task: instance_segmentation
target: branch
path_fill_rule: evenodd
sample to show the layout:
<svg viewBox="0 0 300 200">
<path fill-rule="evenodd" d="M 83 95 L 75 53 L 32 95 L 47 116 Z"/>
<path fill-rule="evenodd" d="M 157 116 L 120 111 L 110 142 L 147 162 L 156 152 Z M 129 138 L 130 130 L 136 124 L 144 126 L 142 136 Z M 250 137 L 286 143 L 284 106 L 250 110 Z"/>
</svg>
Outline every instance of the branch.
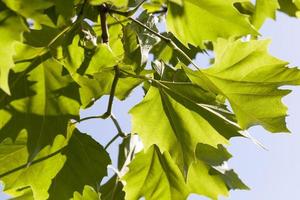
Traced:
<svg viewBox="0 0 300 200">
<path fill-rule="evenodd" d="M 111 114 L 110 118 L 111 118 L 114 124 L 115 125 L 119 135 L 122 137 L 126 137 L 126 135 L 122 130 L 119 123 L 113 114 Z"/>
<path fill-rule="evenodd" d="M 111 116 L 111 112 L 114 98 L 117 85 L 120 75 L 120 70 L 118 66 L 116 66 L 118 65 L 114 66 L 115 74 L 111 88 L 109 99 L 108 105 L 106 113 L 109 116 L 107 117 Z"/>
<path fill-rule="evenodd" d="M 100 17 L 102 33 L 102 41 L 103 43 L 107 43 L 109 42 L 109 38 L 107 22 L 107 17 L 108 9 L 106 5 L 104 4 L 103 4 L 99 6 Z"/>
<path fill-rule="evenodd" d="M 83 16 L 85 7 L 87 3 L 87 0 L 84 0 L 84 1 L 80 10 L 78 14 L 78 18 L 80 16 Z"/>
<path fill-rule="evenodd" d="M 116 140 L 119 136 L 119 134 L 116 135 L 108 142 L 104 148 L 105 150 Z"/>
<path fill-rule="evenodd" d="M 105 147 L 106 150 L 118 137 L 120 137 L 125 138 L 126 136 L 124 132 L 122 130 L 117 120 L 112 113 L 110 117 L 111 118 L 113 122 L 117 129 L 118 133 L 117 135 L 116 135 L 109 141 Z"/>
<path fill-rule="evenodd" d="M 104 114 L 97 116 L 92 116 L 80 119 L 80 120 L 75 122 L 75 123 L 79 123 L 90 119 L 106 119 L 111 116 L 112 107 L 114 98 L 117 85 L 120 75 L 120 70 L 118 66 L 114 66 L 115 74 L 111 88 L 109 99 L 108 103 L 107 110 Z"/>
</svg>

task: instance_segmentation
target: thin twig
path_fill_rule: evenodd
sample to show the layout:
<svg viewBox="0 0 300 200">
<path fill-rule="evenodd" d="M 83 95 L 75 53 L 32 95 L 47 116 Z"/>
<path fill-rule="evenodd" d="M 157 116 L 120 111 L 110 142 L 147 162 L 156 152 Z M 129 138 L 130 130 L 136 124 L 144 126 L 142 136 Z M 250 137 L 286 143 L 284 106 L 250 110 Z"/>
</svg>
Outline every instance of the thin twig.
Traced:
<svg viewBox="0 0 300 200">
<path fill-rule="evenodd" d="M 106 112 L 109 118 L 110 115 L 111 116 L 112 107 L 114 98 L 117 85 L 120 75 L 120 70 L 118 66 L 116 66 L 118 65 L 114 66 L 115 74 L 111 88 L 109 99 L 107 110 L 107 112 Z"/>
<path fill-rule="evenodd" d="M 118 121 L 112 113 L 110 117 L 111 118 L 117 130 L 119 135 L 123 137 L 126 137 L 125 133 L 123 132 L 120 125 Z"/>
<path fill-rule="evenodd" d="M 119 136 L 120 138 L 120 135 L 118 134 L 114 136 L 106 145 L 104 149 L 106 150 Z"/>
<path fill-rule="evenodd" d="M 118 132 L 107 144 L 105 147 L 106 150 L 118 137 L 120 137 L 125 138 L 126 136 L 125 134 L 122 130 L 120 126 L 118 121 L 117 120 L 114 116 L 115 115 L 111 114 L 110 117 L 112 120 Z"/>
<path fill-rule="evenodd" d="M 106 119 L 111 116 L 112 107 L 114 98 L 117 85 L 120 75 L 120 70 L 118 66 L 116 66 L 118 65 L 114 66 L 115 74 L 111 88 L 110 93 L 107 109 L 107 110 L 104 114 L 96 116 L 92 116 L 80 119 L 74 123 L 79 123 L 87 120 L 94 119 Z"/>
</svg>

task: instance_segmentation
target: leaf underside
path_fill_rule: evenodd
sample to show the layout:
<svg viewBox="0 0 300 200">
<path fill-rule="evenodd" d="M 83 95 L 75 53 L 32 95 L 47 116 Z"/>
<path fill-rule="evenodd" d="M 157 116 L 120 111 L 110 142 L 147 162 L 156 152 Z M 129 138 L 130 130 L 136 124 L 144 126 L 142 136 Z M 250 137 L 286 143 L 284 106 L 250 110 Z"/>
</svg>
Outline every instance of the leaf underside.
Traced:
<svg viewBox="0 0 300 200">
<path fill-rule="evenodd" d="M 276 20 L 277 10 L 293 17 L 299 17 L 300 0 L 258 0 L 254 3 L 246 0 L 152 0 L 145 1 L 131 0 L 92 0 L 88 1 L 74 0 L 2 0 L 0 5 L 0 180 L 4 187 L 3 191 L 16 200 L 58 200 L 136 200 L 143 197 L 147 200 L 186 200 L 191 193 L 217 200 L 221 196 L 229 196 L 230 190 L 249 189 L 226 163 L 232 156 L 226 149 L 232 137 L 244 137 L 252 139 L 246 130 L 255 125 L 260 125 L 270 132 L 289 132 L 285 123 L 287 108 L 281 99 L 291 92 L 286 86 L 300 85 L 300 70 L 296 67 L 289 67 L 287 62 L 278 59 L 268 53 L 269 40 L 261 40 L 259 30 L 268 18 Z M 116 136 L 104 147 L 87 133 L 83 133 L 75 126 L 89 118 L 111 119 L 117 130 Z M 132 131 L 125 134 L 118 120 L 118 110 L 113 109 L 114 98 L 125 102 L 137 88 L 142 88 L 144 95 L 141 101 L 130 110 Z M 88 108 L 105 95 L 109 96 L 107 111 L 84 119 L 80 117 L 80 109 Z M 207 61 L 212 64 L 205 69 L 195 64 L 199 54 L 215 55 L 213 59 Z M 117 157 L 105 151 L 117 138 L 121 138 Z M 108 173 L 108 169 L 112 169 L 113 173 Z"/>
</svg>

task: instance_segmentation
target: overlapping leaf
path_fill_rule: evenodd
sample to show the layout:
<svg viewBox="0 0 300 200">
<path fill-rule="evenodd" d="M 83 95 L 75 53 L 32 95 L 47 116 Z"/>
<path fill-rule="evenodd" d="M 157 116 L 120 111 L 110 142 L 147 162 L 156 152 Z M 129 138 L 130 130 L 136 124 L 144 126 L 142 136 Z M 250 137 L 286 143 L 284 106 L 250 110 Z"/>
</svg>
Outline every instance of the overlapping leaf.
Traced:
<svg viewBox="0 0 300 200">
<path fill-rule="evenodd" d="M 64 51 L 64 57 L 61 62 L 68 71 L 73 79 L 80 87 L 79 89 L 81 102 L 83 107 L 85 107 L 102 96 L 105 95 L 110 94 L 112 83 L 115 75 L 114 66 L 118 64 L 118 60 L 110 49 L 107 45 L 100 45 L 94 50 L 86 50 L 79 46 L 79 37 L 75 37 L 74 41 Z M 115 96 L 122 100 L 124 100 L 129 94 L 133 88 L 134 88 L 142 82 L 142 80 L 131 78 L 124 78 L 120 77 L 118 84 L 116 89 Z"/>
<path fill-rule="evenodd" d="M 295 17 L 299 17 L 300 3 L 298 0 L 278 0 L 280 7 L 280 11 L 281 11 L 289 15 L 290 16 Z"/>
<path fill-rule="evenodd" d="M 101 180 L 106 174 L 106 168 L 110 161 L 109 157 L 102 147 L 89 136 L 81 133 L 72 127 L 70 127 L 66 138 L 61 135 L 57 136 L 52 144 L 41 150 L 32 162 L 28 163 L 28 159 L 29 155 L 27 149 L 27 136 L 26 132 L 21 132 L 14 143 L 9 139 L 4 140 L 0 145 L 0 148 L 3 149 L 0 159 L 3 164 L 0 169 L 1 179 L 5 184 L 5 191 L 13 196 L 30 196 L 28 190 L 32 190 L 33 199 L 70 199 L 75 191 L 82 193 L 85 197 L 85 185 L 89 185 L 96 189 Z M 83 173 L 86 175 L 77 176 Z"/>
<path fill-rule="evenodd" d="M 39 153 L 34 161 L 30 163 L 27 162 L 29 155 L 27 149 L 27 136 L 26 132 L 22 132 L 17 138 L 14 143 L 10 138 L 5 140 L 0 144 L 0 148 L 6 153 L 1 154 L 0 161 L 1 159 L 1 171 L 0 169 L 1 179 L 5 185 L 4 191 L 9 194 L 13 196 L 22 196 L 24 191 L 28 189 L 32 190 L 33 196 L 36 199 L 46 199 L 48 195 L 47 191 L 51 184 L 51 181 L 56 175 L 62 167 L 64 162 L 65 162 L 66 158 L 60 154 L 60 151 L 63 146 L 66 145 L 66 139 L 62 136 L 58 136 L 55 140 L 52 146 L 47 146 Z"/>
<path fill-rule="evenodd" d="M 52 21 L 49 16 L 45 15 L 43 11 L 53 6 L 53 1 L 47 0 L 21 0 L 23 1 L 15 0 L 3 0 L 3 3 L 12 10 L 27 18 L 30 18 L 41 24 L 45 24 L 50 26 L 54 26 L 53 22 Z"/>
<path fill-rule="evenodd" d="M 152 146 L 145 153 L 143 152 L 139 153 L 129 166 L 129 173 L 127 173 L 123 179 L 126 183 L 124 189 L 126 193 L 125 199 L 130 200 L 135 200 L 144 197 L 149 200 L 160 199 L 171 200 L 179 200 L 186 199 L 188 195 L 188 189 L 186 186 L 185 181 L 179 169 L 173 161 L 168 152 L 161 154 L 156 146 Z"/>
<path fill-rule="evenodd" d="M 160 39 L 154 34 L 147 31 L 142 27 L 133 22 L 127 25 L 123 30 L 124 58 L 123 62 L 127 65 L 130 65 L 133 70 L 140 72 L 144 69 L 148 61 L 148 55 L 150 51 L 156 43 L 158 43 Z M 155 31 L 158 31 L 155 22 L 156 17 L 146 14 L 148 13 L 144 12 L 136 19 L 140 22 L 144 24 L 148 27 Z"/>
<path fill-rule="evenodd" d="M 101 194 L 97 193 L 93 188 L 87 185 L 88 186 L 85 186 L 83 191 L 82 194 L 82 196 L 80 193 L 76 192 L 74 194 L 73 200 L 101 200 Z"/>
<path fill-rule="evenodd" d="M 169 200 L 178 199 L 186 199 L 190 193 L 194 193 L 206 196 L 212 199 L 216 199 L 221 195 L 227 196 L 230 189 L 247 189 L 247 187 L 243 184 L 232 170 L 225 170 L 222 172 L 215 170 L 211 164 L 222 163 L 227 160 L 230 154 L 220 147 L 218 149 L 207 145 L 199 144 L 197 151 L 197 156 L 199 159 L 194 162 L 190 167 L 187 178 L 186 180 L 173 160 L 168 152 L 161 153 L 156 145 L 152 146 L 146 151 L 138 153 L 129 166 L 129 170 L 125 176 L 121 179 L 125 182 L 124 190 L 126 194 L 125 198 L 129 200 L 144 197 L 149 200 L 162 199 Z M 219 155 L 216 157 L 210 157 L 214 155 Z M 214 159 L 213 163 L 210 159 Z"/>
<path fill-rule="evenodd" d="M 79 111 L 78 93 L 78 88 L 73 84 L 69 76 L 61 76 L 62 66 L 57 63 L 52 59 L 50 59 L 46 56 L 38 57 L 33 63 L 23 63 L 17 66 L 22 67 L 29 65 L 26 70 L 11 74 L 12 95 L 11 96 L 1 93 L 1 119 L 1 127 L 0 134 L 1 142 L 5 137 L 15 138 L 25 129 L 28 135 L 28 149 L 32 157 L 44 147 L 52 143 L 57 134 L 66 134 L 67 124 L 70 118 L 77 118 Z M 27 70 L 31 70 L 30 72 L 26 73 Z"/>
<path fill-rule="evenodd" d="M 261 27 L 266 19 L 266 18 L 270 18 L 275 19 L 276 15 L 276 11 L 279 7 L 279 4 L 277 0 L 257 0 L 255 6 L 255 11 L 251 21 L 252 21 L 252 24 L 258 29 Z"/>
<path fill-rule="evenodd" d="M 255 6 L 249 1 L 231 0 L 188 0 L 152 1 L 143 7 L 149 10 L 133 15 L 141 24 L 135 22 L 125 16 L 134 12 L 127 7 L 136 5 L 141 1 L 129 0 L 118 0 L 114 1 L 94 0 L 83 1 L 77 0 L 35 0 L 31 1 L 5 0 L 0 2 L 0 146 L 0 178 L 5 184 L 5 191 L 17 199 L 72 199 L 76 200 L 105 199 L 138 199 L 142 197 L 149 199 L 186 199 L 191 192 L 217 200 L 220 195 L 227 196 L 230 189 L 248 189 L 233 170 L 227 168 L 226 162 L 231 156 L 221 144 L 227 144 L 231 137 L 244 135 L 242 130 L 259 123 L 272 132 L 287 131 L 284 121 L 286 110 L 280 99 L 290 91 L 278 88 L 285 85 L 300 85 L 300 73 L 298 69 L 285 67 L 288 64 L 271 56 L 266 52 L 268 41 L 252 41 L 248 42 L 234 41 L 238 37 L 249 34 L 257 35 L 255 28 L 260 28 L 267 17 L 274 18 L 279 3 L 281 10 L 292 16 L 297 16 L 300 8 L 299 0 L 275 1 L 257 0 Z M 145 99 L 131 110 L 133 127 L 132 134 L 138 133 L 146 149 L 134 157 L 125 151 L 134 152 L 127 137 L 120 146 L 118 168 L 123 173 L 116 173 L 105 184 L 99 185 L 111 160 L 105 150 L 89 136 L 81 133 L 70 123 L 70 119 L 78 119 L 79 109 L 87 107 L 102 96 L 111 93 L 112 83 L 118 74 L 119 78 L 114 95 L 123 101 L 135 87 L 145 81 L 144 90 L 146 94 Z M 215 62 L 208 70 L 192 71 L 187 67 L 193 58 L 203 52 L 199 47 L 215 51 Z M 99 22 L 99 11 L 98 6 L 104 2 L 109 10 L 106 21 L 109 33 L 109 43 L 101 44 L 102 31 Z M 153 53 L 156 60 L 152 63 L 155 73 L 150 78 L 148 70 L 144 70 L 148 63 L 149 53 Z M 163 19 L 166 13 L 167 32 L 160 37 L 153 32 L 164 31 L 162 26 L 157 30 L 158 20 Z M 125 167 L 132 158 L 128 173 L 123 177 Z M 234 114 L 224 105 L 226 98 L 230 104 Z M 219 38 L 232 38 L 227 41 Z M 122 70 L 119 75 L 116 69 Z"/>
<path fill-rule="evenodd" d="M 186 64 L 186 65 L 190 64 L 190 61 L 188 60 L 181 54 L 173 48 L 168 45 L 166 41 L 162 40 L 160 42 L 155 45 L 151 51 L 151 52 L 154 56 L 155 61 L 156 60 L 160 60 L 167 64 L 172 64 L 170 65 L 176 66 L 178 63 L 180 61 Z M 162 34 L 167 37 L 172 39 L 172 40 L 185 54 L 189 56 L 189 58 L 194 59 L 198 53 L 203 53 L 203 50 L 202 50 L 191 45 L 187 47 L 185 46 L 176 39 L 173 35 L 165 33 Z"/>
<path fill-rule="evenodd" d="M 110 1 L 106 0 L 89 0 L 89 3 L 93 5 L 101 5 L 101 4 L 109 2 L 118 7 L 122 7 L 127 6 L 128 2 L 128 0 L 108 0 Z"/>
<path fill-rule="evenodd" d="M 14 53 L 15 55 L 14 46 L 15 41 L 20 41 L 22 33 L 26 30 L 26 26 L 25 25 L 22 21 L 20 17 L 16 15 L 12 12 L 8 10 L 2 5 L 0 5 L 0 35 L 1 33 L 0 42 L 1 43 L 0 50 L 0 64 L 1 62 L 0 69 L 0 88 L 8 94 L 10 94 L 10 89 L 8 83 L 8 79 L 9 73 L 11 69 L 14 65 L 13 58 Z"/>
<path fill-rule="evenodd" d="M 213 199 L 218 199 L 218 195 L 228 196 L 228 191 L 231 189 L 249 189 L 238 177 L 233 170 L 225 168 L 226 162 L 231 156 L 224 147 L 220 145 L 216 148 L 205 144 L 198 144 L 196 151 L 196 156 L 198 160 L 191 165 L 187 179 L 187 183 L 192 193 L 195 193 L 209 197 Z"/>
<path fill-rule="evenodd" d="M 53 200 L 60 199 L 70 199 L 75 191 L 85 194 L 85 185 L 89 185 L 95 190 L 97 190 L 101 181 L 103 177 L 107 175 L 107 167 L 111 162 L 109 156 L 102 146 L 100 145 L 91 137 L 85 134 L 80 133 L 78 130 L 75 130 L 69 143 L 67 147 L 61 152 L 67 159 L 63 167 L 56 176 L 52 179 L 52 184 L 48 191 L 50 196 L 48 198 Z"/>
<path fill-rule="evenodd" d="M 216 105 L 212 105 L 211 97 L 207 94 L 201 88 L 193 87 L 187 84 L 178 85 L 170 83 L 164 87 L 151 87 L 143 101 L 132 109 L 130 112 L 132 115 L 132 132 L 138 133 L 141 138 L 146 149 L 155 144 L 163 151 L 168 151 L 183 172 L 187 172 L 188 166 L 193 162 L 195 157 L 194 153 L 198 143 L 203 143 L 215 146 L 219 144 L 226 144 L 229 138 L 235 136 L 240 135 L 238 126 L 229 119 L 226 118 L 227 112 L 220 109 L 219 111 Z M 202 98 L 196 98 L 198 102 L 193 99 L 194 94 L 199 94 Z"/>
</svg>

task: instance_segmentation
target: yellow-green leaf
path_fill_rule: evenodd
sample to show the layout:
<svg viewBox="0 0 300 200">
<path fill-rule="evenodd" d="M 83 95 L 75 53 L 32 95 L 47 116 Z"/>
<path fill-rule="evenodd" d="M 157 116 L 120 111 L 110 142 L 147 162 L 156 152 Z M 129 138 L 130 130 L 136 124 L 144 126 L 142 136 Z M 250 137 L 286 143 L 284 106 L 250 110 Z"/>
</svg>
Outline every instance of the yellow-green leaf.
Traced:
<svg viewBox="0 0 300 200">
<path fill-rule="evenodd" d="M 185 0 L 182 7 L 175 3 L 169 2 L 168 6 L 167 23 L 167 29 L 175 35 L 180 41 L 186 45 L 190 43 L 195 46 L 203 47 L 204 42 L 209 41 L 215 41 L 219 37 L 226 38 L 251 34 L 256 35 L 257 33 L 255 29 L 251 25 L 248 19 L 237 11 L 233 5 L 237 0 L 203 0 L 199 1 L 189 0 Z"/>
<path fill-rule="evenodd" d="M 242 128 L 246 129 L 253 125 L 261 125 L 266 129 L 272 132 L 284 132 L 288 131 L 285 122 L 286 112 L 287 108 L 281 102 L 283 96 L 287 95 L 291 91 L 286 89 L 279 89 L 280 86 L 289 85 L 300 85 L 300 70 L 296 68 L 291 68 L 287 67 L 287 63 L 276 58 L 270 55 L 267 51 L 269 40 L 253 41 L 246 42 L 238 41 L 228 41 L 221 39 L 214 45 L 216 55 L 214 64 L 206 70 L 202 70 L 201 74 L 196 71 L 186 70 L 189 76 L 194 83 L 202 84 L 200 76 L 204 73 L 218 89 L 214 92 L 224 95 L 228 100 L 233 110 L 237 117 L 238 122 Z"/>
</svg>

